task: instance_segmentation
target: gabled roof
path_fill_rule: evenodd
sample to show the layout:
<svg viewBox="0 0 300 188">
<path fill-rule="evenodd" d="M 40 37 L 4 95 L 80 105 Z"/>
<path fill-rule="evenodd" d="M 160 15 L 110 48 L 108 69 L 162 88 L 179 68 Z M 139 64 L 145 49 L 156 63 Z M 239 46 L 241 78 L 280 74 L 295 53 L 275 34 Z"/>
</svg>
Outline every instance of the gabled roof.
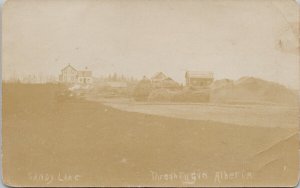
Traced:
<svg viewBox="0 0 300 188">
<path fill-rule="evenodd" d="M 170 77 L 168 77 L 163 80 L 170 81 L 175 81 Z"/>
<path fill-rule="evenodd" d="M 212 72 L 208 72 L 194 71 L 187 71 L 185 77 L 188 78 L 186 77 L 201 78 L 206 78 L 213 79 L 213 77 L 214 77 Z"/>
<path fill-rule="evenodd" d="M 155 74 L 151 79 L 152 80 L 163 80 L 167 78 L 168 78 L 163 72 L 159 72 Z"/>
<path fill-rule="evenodd" d="M 69 64 L 60 71 L 63 71 L 68 68 L 72 68 L 73 70 L 77 71 L 74 67 Z"/>
<path fill-rule="evenodd" d="M 180 84 L 176 82 L 176 81 L 169 77 L 167 77 L 167 78 L 163 80 L 163 82 L 175 84 L 179 85 Z"/>
</svg>

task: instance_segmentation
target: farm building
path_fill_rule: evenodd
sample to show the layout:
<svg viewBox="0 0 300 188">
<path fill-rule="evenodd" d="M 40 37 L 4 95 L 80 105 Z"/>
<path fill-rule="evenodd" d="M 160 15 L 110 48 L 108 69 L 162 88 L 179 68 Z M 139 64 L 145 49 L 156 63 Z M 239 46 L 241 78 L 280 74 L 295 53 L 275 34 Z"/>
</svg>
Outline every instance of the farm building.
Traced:
<svg viewBox="0 0 300 188">
<path fill-rule="evenodd" d="M 60 82 L 69 83 L 76 83 L 77 81 L 77 70 L 73 67 L 70 65 L 67 66 L 61 70 L 61 74 L 59 76 L 59 80 Z"/>
<path fill-rule="evenodd" d="M 186 86 L 192 88 L 204 88 L 212 84 L 213 80 L 214 80 L 213 73 L 209 72 L 190 71 L 187 71 L 185 75 L 186 81 Z"/>
<path fill-rule="evenodd" d="M 159 88 L 174 89 L 179 88 L 180 85 L 175 81 L 171 78 L 167 76 L 163 73 L 161 72 L 159 72 L 155 74 L 151 79 L 152 87 L 155 88 Z"/>
<path fill-rule="evenodd" d="M 87 67 L 86 70 L 82 71 L 78 71 L 77 78 L 78 76 L 78 83 L 85 84 L 89 84 L 93 82 L 92 75 L 92 71 L 87 70 Z"/>
<path fill-rule="evenodd" d="M 74 67 L 69 64 L 69 65 L 64 68 L 61 70 L 61 74 L 59 76 L 59 81 L 65 83 L 74 83 L 87 84 L 91 84 L 93 81 L 92 75 L 92 71 L 87 70 L 87 67 L 85 70 L 81 71 L 76 70 Z"/>
</svg>

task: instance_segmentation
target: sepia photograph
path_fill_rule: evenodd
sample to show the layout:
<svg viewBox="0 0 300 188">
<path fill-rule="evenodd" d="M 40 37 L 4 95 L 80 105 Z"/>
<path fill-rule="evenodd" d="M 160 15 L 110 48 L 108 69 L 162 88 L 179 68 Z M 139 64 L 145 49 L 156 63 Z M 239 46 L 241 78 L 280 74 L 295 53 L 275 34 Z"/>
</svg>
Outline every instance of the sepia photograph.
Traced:
<svg viewBox="0 0 300 188">
<path fill-rule="evenodd" d="M 6 185 L 17 187 L 196 187 L 270 187 L 297 186 L 299 174 L 299 70 L 299 5 L 293 0 L 214 0 L 42 0 L 9 0 L 2 6 L 2 100 L 3 180 Z"/>
</svg>

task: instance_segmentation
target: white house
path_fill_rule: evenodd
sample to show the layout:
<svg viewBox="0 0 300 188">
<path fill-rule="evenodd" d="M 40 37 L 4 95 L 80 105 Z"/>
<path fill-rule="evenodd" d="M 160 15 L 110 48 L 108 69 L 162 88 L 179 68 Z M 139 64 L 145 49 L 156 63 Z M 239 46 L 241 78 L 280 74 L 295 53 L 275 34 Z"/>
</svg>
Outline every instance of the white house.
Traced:
<svg viewBox="0 0 300 188">
<path fill-rule="evenodd" d="M 77 81 L 77 76 L 78 72 L 75 68 L 70 65 L 67 66 L 61 70 L 61 74 L 59 76 L 59 81 L 65 83 L 76 83 Z"/>
<path fill-rule="evenodd" d="M 61 74 L 59 76 L 59 81 L 65 83 L 76 83 L 85 84 L 89 84 L 93 83 L 92 72 L 93 71 L 90 71 L 86 68 L 85 70 L 79 71 L 77 70 L 69 64 L 69 65 L 64 68 L 61 70 Z"/>
</svg>

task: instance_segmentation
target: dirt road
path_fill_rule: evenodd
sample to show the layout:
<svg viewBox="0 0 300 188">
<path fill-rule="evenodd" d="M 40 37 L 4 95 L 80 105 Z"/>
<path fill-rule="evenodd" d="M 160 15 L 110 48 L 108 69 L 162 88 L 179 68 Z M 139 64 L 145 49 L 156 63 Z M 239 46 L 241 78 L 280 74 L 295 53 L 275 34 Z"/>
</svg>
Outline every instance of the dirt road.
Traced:
<svg viewBox="0 0 300 188">
<path fill-rule="evenodd" d="M 157 115 L 161 116 L 177 118 L 193 120 L 201 120 L 218 122 L 246 126 L 271 127 L 280 127 L 297 128 L 299 123 L 298 114 L 299 111 L 297 107 L 280 105 L 260 104 L 251 104 L 247 105 L 243 104 L 238 105 L 236 104 L 206 103 L 164 103 L 136 102 L 132 100 L 120 99 L 102 99 L 88 98 L 93 101 L 98 101 L 108 106 L 121 110 L 131 112 L 138 112 L 140 113 Z"/>
</svg>

